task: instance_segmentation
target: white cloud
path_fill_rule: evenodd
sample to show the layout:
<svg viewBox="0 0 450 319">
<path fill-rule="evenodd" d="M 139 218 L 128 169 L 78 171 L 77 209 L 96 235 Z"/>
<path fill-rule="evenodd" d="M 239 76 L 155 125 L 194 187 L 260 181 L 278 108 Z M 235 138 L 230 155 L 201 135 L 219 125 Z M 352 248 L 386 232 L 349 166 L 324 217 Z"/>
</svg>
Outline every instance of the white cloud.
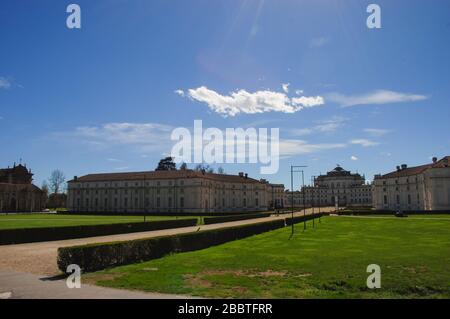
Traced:
<svg viewBox="0 0 450 319">
<path fill-rule="evenodd" d="M 286 84 L 282 84 L 282 88 L 285 93 L 288 93 L 289 91 L 289 87 L 290 83 L 284 83 Z"/>
<path fill-rule="evenodd" d="M 291 130 L 291 133 L 297 136 L 301 136 L 308 135 L 315 133 L 326 133 L 335 132 L 338 128 L 342 127 L 347 120 L 346 118 L 335 116 L 328 120 L 319 121 L 318 124 L 310 128 L 305 128 L 295 129 Z"/>
<path fill-rule="evenodd" d="M 178 89 L 174 91 L 175 93 L 183 97 L 184 97 L 185 94 L 183 90 L 179 89 Z"/>
<path fill-rule="evenodd" d="M 313 38 L 310 42 L 310 47 L 321 47 L 328 43 L 329 42 L 329 38 L 325 37 L 316 37 L 318 38 Z"/>
<path fill-rule="evenodd" d="M 157 123 L 108 123 L 97 126 L 87 126 L 77 127 L 73 132 L 54 133 L 53 136 L 59 139 L 70 140 L 90 146 L 96 149 L 118 148 L 122 150 L 125 147 L 129 147 L 134 151 L 143 153 L 167 151 L 170 146 L 170 137 L 173 127 Z M 108 161 L 113 162 L 120 162 L 114 158 L 109 158 Z"/>
<path fill-rule="evenodd" d="M 9 89 L 11 86 L 11 82 L 7 79 L 3 77 L 0 77 L 0 89 Z"/>
<path fill-rule="evenodd" d="M 304 93 L 304 90 L 299 89 L 298 88 L 295 92 L 296 95 L 300 95 Z"/>
<path fill-rule="evenodd" d="M 321 96 L 311 97 L 303 97 L 289 98 L 284 92 L 276 92 L 268 90 L 258 91 L 251 93 L 242 89 L 232 92 L 228 95 L 224 96 L 204 86 L 194 89 L 189 89 L 187 94 L 190 98 L 199 102 L 206 103 L 211 110 L 217 113 L 227 116 L 234 116 L 240 113 L 251 114 L 268 112 L 272 112 L 294 113 L 308 107 L 320 106 L 324 104 L 324 100 Z"/>
<path fill-rule="evenodd" d="M 392 130 L 382 129 L 371 128 L 367 128 L 363 131 L 373 136 L 379 137 L 389 133 Z"/>
<path fill-rule="evenodd" d="M 332 93 L 327 96 L 327 99 L 331 101 L 339 104 L 343 107 L 348 107 L 358 105 L 383 104 L 395 103 L 408 102 L 421 101 L 427 99 L 428 97 L 424 95 L 404 93 L 391 91 L 387 90 L 378 90 L 371 93 L 360 95 L 346 95 L 338 93 Z"/>
<path fill-rule="evenodd" d="M 373 141 L 366 139 L 354 139 L 350 141 L 350 143 L 356 145 L 360 145 L 364 147 L 367 147 L 376 146 L 380 144 L 381 143 Z"/>
<path fill-rule="evenodd" d="M 349 158 L 353 161 L 357 161 L 359 158 L 356 156 L 353 155 Z"/>
<path fill-rule="evenodd" d="M 295 97 L 291 99 L 292 103 L 295 105 L 300 105 L 304 107 L 312 107 L 320 105 L 323 105 L 325 102 L 323 98 L 324 97 L 319 96 L 305 97 L 307 96 L 303 96 L 299 97 Z"/>
<path fill-rule="evenodd" d="M 327 150 L 347 147 L 344 143 L 320 144 L 311 144 L 303 140 L 289 139 L 280 140 L 280 154 L 282 157 L 286 157 L 311 153 Z"/>
</svg>

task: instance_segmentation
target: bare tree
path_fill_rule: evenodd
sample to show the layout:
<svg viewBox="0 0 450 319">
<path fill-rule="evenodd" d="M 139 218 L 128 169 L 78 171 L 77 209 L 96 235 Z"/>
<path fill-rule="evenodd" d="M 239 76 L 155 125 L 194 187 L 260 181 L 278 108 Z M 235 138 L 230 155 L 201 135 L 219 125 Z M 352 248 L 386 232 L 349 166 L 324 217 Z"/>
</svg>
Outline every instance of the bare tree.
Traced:
<svg viewBox="0 0 450 319">
<path fill-rule="evenodd" d="M 41 188 L 41 189 L 45 194 L 46 197 L 48 197 L 49 191 L 49 187 L 47 181 L 43 181 Z"/>
<path fill-rule="evenodd" d="M 63 172 L 61 170 L 55 169 L 57 170 L 53 170 L 48 180 L 49 186 L 50 189 L 52 193 L 57 194 L 63 189 L 63 185 L 65 181 L 65 177 Z"/>
</svg>

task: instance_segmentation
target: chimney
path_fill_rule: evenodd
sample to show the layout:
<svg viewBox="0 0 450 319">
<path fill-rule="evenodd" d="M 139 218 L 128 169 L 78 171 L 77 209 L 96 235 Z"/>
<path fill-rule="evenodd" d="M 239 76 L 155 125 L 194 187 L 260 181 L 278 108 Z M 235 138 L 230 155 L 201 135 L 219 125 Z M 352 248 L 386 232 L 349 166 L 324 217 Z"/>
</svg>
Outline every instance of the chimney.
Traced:
<svg viewBox="0 0 450 319">
<path fill-rule="evenodd" d="M 397 171 L 400 171 L 400 169 L 401 171 L 400 166 L 396 166 Z"/>
<path fill-rule="evenodd" d="M 242 172 L 240 172 L 238 173 L 239 177 L 243 177 L 244 175 L 244 173 Z"/>
<path fill-rule="evenodd" d="M 245 174 L 245 178 L 247 179 L 248 178 L 248 174 L 246 172 Z"/>
<path fill-rule="evenodd" d="M 402 171 L 403 170 L 407 168 L 407 164 L 402 164 L 401 167 Z"/>
<path fill-rule="evenodd" d="M 436 163 L 437 161 L 437 157 L 433 157 L 432 160 L 433 163 Z"/>
<path fill-rule="evenodd" d="M 74 177 L 74 181 L 77 181 L 77 178 L 79 177 L 75 176 Z"/>
</svg>

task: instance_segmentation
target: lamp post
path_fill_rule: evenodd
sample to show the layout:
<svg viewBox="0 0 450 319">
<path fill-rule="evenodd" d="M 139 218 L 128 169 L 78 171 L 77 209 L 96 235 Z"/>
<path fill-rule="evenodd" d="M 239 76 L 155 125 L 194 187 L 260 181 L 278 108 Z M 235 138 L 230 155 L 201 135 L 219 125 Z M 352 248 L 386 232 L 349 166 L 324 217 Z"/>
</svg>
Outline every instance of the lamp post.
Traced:
<svg viewBox="0 0 450 319">
<path fill-rule="evenodd" d="M 321 206 L 322 196 L 321 191 L 319 186 L 318 191 L 318 201 L 319 217 L 319 223 L 321 223 Z M 314 177 L 314 185 L 315 183 L 316 177 Z"/>
<path fill-rule="evenodd" d="M 314 185 L 315 177 L 313 174 L 311 177 L 312 188 L 311 186 L 311 199 L 312 213 L 313 219 L 312 217 L 313 223 L 313 229 L 315 226 L 314 209 L 314 194 L 315 190 Z"/>
<path fill-rule="evenodd" d="M 304 172 L 303 170 L 299 170 L 299 168 L 304 168 L 308 166 L 301 165 L 303 166 L 297 165 L 291 165 L 291 237 L 293 236 L 294 232 L 294 195 L 293 174 L 297 172 L 301 172 L 302 174 L 302 180 L 303 190 L 304 188 Z M 305 216 L 305 208 L 304 195 L 303 197 L 303 202 L 304 218 Z M 304 222 L 304 229 L 306 229 L 306 219 Z"/>
</svg>

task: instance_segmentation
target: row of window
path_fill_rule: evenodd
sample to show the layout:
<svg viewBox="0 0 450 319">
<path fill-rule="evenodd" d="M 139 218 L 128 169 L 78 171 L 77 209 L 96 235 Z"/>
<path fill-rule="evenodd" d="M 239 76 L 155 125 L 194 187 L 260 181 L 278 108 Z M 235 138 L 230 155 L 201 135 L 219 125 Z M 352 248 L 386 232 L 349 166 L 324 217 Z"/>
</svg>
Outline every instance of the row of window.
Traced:
<svg viewBox="0 0 450 319">
<path fill-rule="evenodd" d="M 407 194 L 407 202 L 409 206 L 412 202 L 412 198 L 411 194 Z M 384 195 L 383 200 L 384 205 L 387 205 L 388 203 L 388 199 L 387 195 Z M 395 198 L 396 200 L 396 204 L 400 204 L 400 195 L 397 194 Z M 417 196 L 417 204 L 420 204 L 420 197 L 418 193 Z"/>
<path fill-rule="evenodd" d="M 179 198 L 179 207 L 184 209 L 185 202 L 184 197 Z M 171 197 L 168 197 L 167 202 L 167 207 L 173 207 L 173 202 Z M 156 206 L 157 208 L 161 207 L 161 198 L 157 196 L 156 201 Z M 98 198 L 95 198 L 93 201 L 94 206 L 97 207 L 99 206 L 100 202 Z M 123 206 L 127 207 L 129 204 L 128 198 L 123 198 Z M 91 203 L 89 198 L 85 198 L 85 207 L 89 207 Z M 106 197 L 103 202 L 103 207 L 108 207 L 109 202 Z M 247 199 L 243 197 L 242 202 L 243 207 L 247 207 Z M 149 198 L 145 198 L 145 205 L 146 207 L 150 206 L 150 202 Z M 255 197 L 254 203 L 256 207 L 259 207 L 259 199 Z M 114 198 L 113 202 L 115 207 L 117 207 L 119 203 L 118 199 Z M 139 199 L 135 198 L 134 202 L 134 206 L 139 206 Z M 77 207 L 81 207 L 81 200 L 79 197 L 77 200 Z M 216 197 L 214 200 L 214 207 L 218 207 L 218 202 Z M 221 207 L 226 207 L 225 200 L 223 197 Z M 232 206 L 235 207 L 236 205 L 236 201 L 234 197 L 232 200 Z"/>
</svg>

